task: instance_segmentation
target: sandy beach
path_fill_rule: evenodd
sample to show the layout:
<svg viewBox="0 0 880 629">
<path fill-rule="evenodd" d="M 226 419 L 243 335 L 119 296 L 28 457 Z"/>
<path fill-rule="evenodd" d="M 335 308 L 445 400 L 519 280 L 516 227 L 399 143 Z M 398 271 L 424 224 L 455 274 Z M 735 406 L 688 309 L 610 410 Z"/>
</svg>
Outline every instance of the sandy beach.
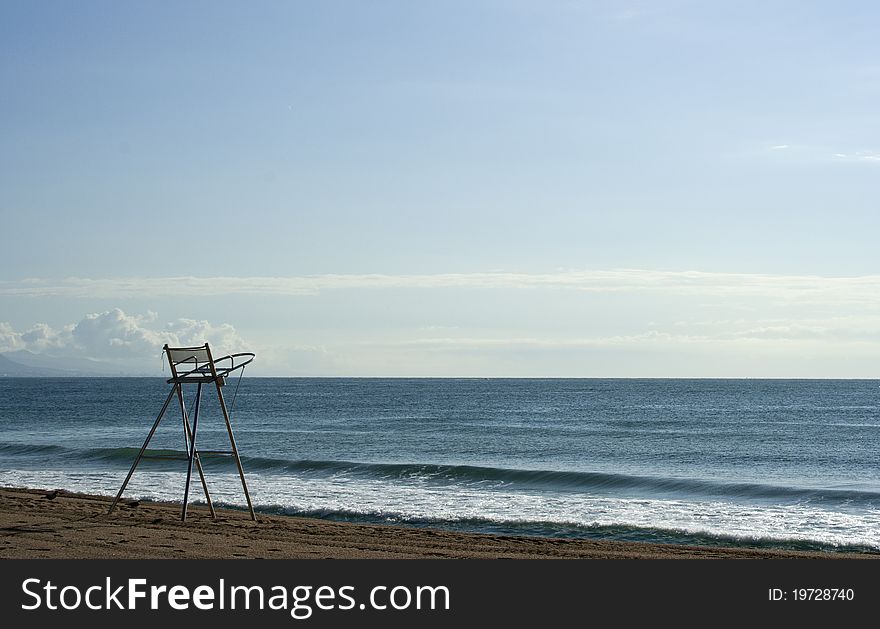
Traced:
<svg viewBox="0 0 880 629">
<path fill-rule="evenodd" d="M 110 517 L 106 515 L 110 498 L 60 491 L 2 488 L 0 492 L 0 558 L 179 558 L 206 559 L 229 558 L 344 559 L 365 558 L 513 558 L 517 559 L 558 558 L 582 559 L 595 558 L 739 558 L 750 559 L 773 558 L 880 558 L 880 555 L 705 547 L 473 534 L 394 526 L 341 523 L 301 517 L 259 515 L 257 523 L 251 521 L 245 512 L 219 509 L 214 520 L 203 506 L 192 507 L 186 523 L 179 521 L 179 505 L 125 500 Z"/>
</svg>

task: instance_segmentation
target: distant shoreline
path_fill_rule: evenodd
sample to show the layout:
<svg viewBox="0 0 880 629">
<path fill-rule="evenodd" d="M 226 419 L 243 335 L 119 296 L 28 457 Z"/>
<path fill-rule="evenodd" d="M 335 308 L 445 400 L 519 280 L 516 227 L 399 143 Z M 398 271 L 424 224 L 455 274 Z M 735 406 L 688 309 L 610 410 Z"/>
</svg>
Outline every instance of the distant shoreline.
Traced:
<svg viewBox="0 0 880 629">
<path fill-rule="evenodd" d="M 105 515 L 111 499 L 105 496 L 20 488 L 0 488 L 0 558 L 88 559 L 93 558 L 188 558 L 193 559 L 256 558 L 375 559 L 379 558 L 564 559 L 838 559 L 880 559 L 880 554 L 794 551 L 767 549 L 687 546 L 633 542 L 524 537 L 337 522 L 294 516 L 260 515 L 254 524 L 243 511 L 218 509 L 218 518 L 212 521 L 204 506 L 192 506 L 186 523 L 179 521 L 180 504 L 123 501 L 112 515 Z"/>
</svg>

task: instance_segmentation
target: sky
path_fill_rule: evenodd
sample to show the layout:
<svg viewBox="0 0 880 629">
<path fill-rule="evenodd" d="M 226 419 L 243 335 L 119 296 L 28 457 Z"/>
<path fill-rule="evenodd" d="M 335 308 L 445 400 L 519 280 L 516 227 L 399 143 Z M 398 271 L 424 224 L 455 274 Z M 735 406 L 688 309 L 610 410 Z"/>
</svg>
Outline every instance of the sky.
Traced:
<svg viewBox="0 0 880 629">
<path fill-rule="evenodd" d="M 0 17 L 0 353 L 20 350 L 105 361 L 131 373 L 161 373 L 161 345 L 211 343 L 222 351 L 255 351 L 252 375 L 466 377 L 876 377 L 880 368 L 880 116 L 880 5 L 867 1 L 512 0 L 259 2 L 35 2 L 3 0 Z"/>
</svg>

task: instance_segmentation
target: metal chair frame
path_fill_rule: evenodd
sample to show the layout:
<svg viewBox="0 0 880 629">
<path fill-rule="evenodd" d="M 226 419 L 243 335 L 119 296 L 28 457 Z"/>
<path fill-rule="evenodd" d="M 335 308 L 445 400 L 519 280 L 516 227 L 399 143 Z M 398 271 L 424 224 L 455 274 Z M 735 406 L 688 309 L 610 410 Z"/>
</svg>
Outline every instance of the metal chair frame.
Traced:
<svg viewBox="0 0 880 629">
<path fill-rule="evenodd" d="M 208 343 L 201 346 L 171 348 L 167 344 L 163 347 L 173 376 L 165 381 L 172 386 L 164 403 L 108 512 L 112 513 L 123 494 L 137 466 L 143 458 L 150 442 L 175 396 L 178 400 L 183 420 L 187 465 L 187 471 L 181 515 L 181 521 L 186 520 L 192 472 L 195 465 L 212 519 L 217 516 L 209 493 L 196 442 L 203 384 L 214 383 L 231 445 L 231 451 L 201 451 L 207 454 L 230 455 L 234 458 L 252 521 L 256 518 L 231 424 L 230 415 L 222 391 L 227 376 L 236 371 L 244 369 L 256 356 L 252 353 L 237 353 L 214 359 Z M 183 386 L 194 383 L 197 387 L 191 428 L 185 401 Z"/>
</svg>

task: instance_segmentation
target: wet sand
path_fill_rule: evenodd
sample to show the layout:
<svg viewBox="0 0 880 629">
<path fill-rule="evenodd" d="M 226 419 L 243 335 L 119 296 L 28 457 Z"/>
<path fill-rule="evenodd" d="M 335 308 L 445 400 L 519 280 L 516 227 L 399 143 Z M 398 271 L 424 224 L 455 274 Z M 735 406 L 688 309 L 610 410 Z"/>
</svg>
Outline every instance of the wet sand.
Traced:
<svg viewBox="0 0 880 629">
<path fill-rule="evenodd" d="M 597 541 L 476 534 L 394 526 L 331 522 L 319 519 L 258 514 L 258 522 L 251 521 L 245 511 L 219 510 L 214 520 L 203 505 L 191 507 L 186 523 L 180 521 L 180 504 L 122 501 L 112 515 L 106 515 L 110 498 L 58 491 L 0 488 L 0 558 L 179 558 L 204 559 L 251 558 L 319 559 L 394 558 L 505 558 L 512 559 L 567 558 L 576 559 L 607 558 L 671 559 L 676 558 L 826 558 L 880 558 L 872 554 L 804 552 L 735 548 L 703 547 L 611 541 Z"/>
</svg>

